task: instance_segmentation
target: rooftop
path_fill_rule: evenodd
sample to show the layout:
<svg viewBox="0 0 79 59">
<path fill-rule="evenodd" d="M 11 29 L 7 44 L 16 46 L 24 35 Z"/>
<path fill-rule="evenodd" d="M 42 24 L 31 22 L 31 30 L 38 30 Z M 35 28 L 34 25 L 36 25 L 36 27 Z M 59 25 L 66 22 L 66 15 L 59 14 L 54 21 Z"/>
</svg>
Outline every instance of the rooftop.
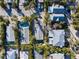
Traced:
<svg viewBox="0 0 79 59">
<path fill-rule="evenodd" d="M 21 44 L 29 44 L 29 24 L 26 22 L 20 22 L 19 25 L 21 32 Z"/>
<path fill-rule="evenodd" d="M 15 41 L 15 37 L 13 27 L 12 29 L 12 24 L 9 24 L 9 26 L 7 26 L 6 34 L 7 32 L 6 37 L 6 38 L 8 42 L 14 42 Z"/>
<path fill-rule="evenodd" d="M 28 59 L 28 52 L 26 51 L 20 51 L 20 59 Z"/>
<path fill-rule="evenodd" d="M 60 5 L 61 6 L 57 5 L 51 5 L 53 6 L 49 6 L 48 9 L 48 13 L 56 13 L 57 15 L 57 13 L 61 14 L 64 13 L 65 9 L 64 7 Z M 59 10 L 60 10 L 60 11 L 59 12 Z"/>
<path fill-rule="evenodd" d="M 48 58 L 49 59 L 65 59 L 64 56 L 65 55 L 60 53 L 58 54 L 54 53 L 56 54 L 50 54 Z"/>
<path fill-rule="evenodd" d="M 16 50 L 11 50 L 7 51 L 7 56 L 6 54 L 7 58 L 8 59 L 15 59 L 16 58 L 15 51 Z"/>
<path fill-rule="evenodd" d="M 64 14 L 51 14 L 50 17 L 51 21 L 64 21 L 65 23 L 66 19 L 66 18 Z"/>
<path fill-rule="evenodd" d="M 34 53 L 35 59 L 43 59 L 43 55 L 42 55 L 36 51 L 34 49 Z"/>
<path fill-rule="evenodd" d="M 63 30 L 53 30 L 48 32 L 50 33 L 48 34 L 49 38 L 49 44 L 53 44 L 53 46 L 56 46 L 63 47 L 65 42 L 65 31 Z"/>
<path fill-rule="evenodd" d="M 35 26 L 35 34 L 36 40 L 43 40 L 43 32 L 39 24 L 36 23 Z"/>
</svg>

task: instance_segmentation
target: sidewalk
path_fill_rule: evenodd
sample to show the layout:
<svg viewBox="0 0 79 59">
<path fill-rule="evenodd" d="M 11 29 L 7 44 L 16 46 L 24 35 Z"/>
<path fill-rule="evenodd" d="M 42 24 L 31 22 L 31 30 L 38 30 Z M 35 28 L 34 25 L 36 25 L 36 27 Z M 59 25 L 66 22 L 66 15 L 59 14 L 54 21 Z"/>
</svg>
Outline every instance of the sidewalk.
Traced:
<svg viewBox="0 0 79 59">
<path fill-rule="evenodd" d="M 73 35 L 75 38 L 75 39 L 79 41 L 79 37 L 76 36 L 77 31 L 74 29 L 72 25 L 69 26 L 70 31 Z"/>
</svg>

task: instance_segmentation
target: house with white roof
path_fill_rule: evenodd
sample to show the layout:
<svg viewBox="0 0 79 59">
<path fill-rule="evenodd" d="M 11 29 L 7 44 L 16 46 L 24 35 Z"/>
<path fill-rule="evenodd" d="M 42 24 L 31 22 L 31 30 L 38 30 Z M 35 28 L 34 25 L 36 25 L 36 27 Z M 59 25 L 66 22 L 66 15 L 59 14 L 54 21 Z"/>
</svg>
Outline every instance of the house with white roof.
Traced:
<svg viewBox="0 0 79 59">
<path fill-rule="evenodd" d="M 51 5 L 53 6 L 49 6 L 48 9 L 48 13 L 52 13 L 50 14 L 54 13 L 57 14 L 61 14 L 65 13 L 65 9 L 64 6 L 58 5 Z"/>
<path fill-rule="evenodd" d="M 43 33 L 42 28 L 40 23 L 39 25 L 37 21 L 35 24 L 35 36 L 37 41 L 39 42 L 43 42 Z"/>
<path fill-rule="evenodd" d="M 29 53 L 26 51 L 20 51 L 20 59 L 28 59 L 28 57 Z"/>
<path fill-rule="evenodd" d="M 14 31 L 12 27 L 12 24 L 9 24 L 6 28 L 6 38 L 7 42 L 15 42 L 15 36 Z"/>
<path fill-rule="evenodd" d="M 58 21 L 66 22 L 66 18 L 64 14 L 51 14 L 50 16 L 50 20 L 53 21 L 57 22 Z"/>
<path fill-rule="evenodd" d="M 67 17 L 65 16 L 66 12 L 65 8 L 63 7 L 65 6 L 57 5 L 51 5 L 53 6 L 49 6 L 48 9 L 48 13 L 50 13 L 50 20 L 55 22 L 59 21 L 57 22 L 61 21 L 65 23 L 67 23 Z"/>
<path fill-rule="evenodd" d="M 16 54 L 17 54 L 16 50 L 12 49 L 11 49 L 7 51 L 6 52 L 6 59 L 16 59 Z"/>
<path fill-rule="evenodd" d="M 29 26 L 28 22 L 19 22 L 19 27 L 20 31 L 21 35 L 20 33 L 20 38 L 21 44 L 29 44 Z"/>
<path fill-rule="evenodd" d="M 34 50 L 34 55 L 35 59 L 43 59 L 43 55 Z"/>
<path fill-rule="evenodd" d="M 49 31 L 48 38 L 49 36 L 49 44 L 54 45 L 52 46 L 56 46 L 63 47 L 65 44 L 65 31 L 63 30 L 53 30 Z"/>
<path fill-rule="evenodd" d="M 64 54 L 58 53 L 59 54 L 55 53 L 54 54 L 50 54 L 47 59 L 65 59 L 64 56 Z"/>
<path fill-rule="evenodd" d="M 76 54 L 75 59 L 79 59 L 79 54 Z"/>
</svg>

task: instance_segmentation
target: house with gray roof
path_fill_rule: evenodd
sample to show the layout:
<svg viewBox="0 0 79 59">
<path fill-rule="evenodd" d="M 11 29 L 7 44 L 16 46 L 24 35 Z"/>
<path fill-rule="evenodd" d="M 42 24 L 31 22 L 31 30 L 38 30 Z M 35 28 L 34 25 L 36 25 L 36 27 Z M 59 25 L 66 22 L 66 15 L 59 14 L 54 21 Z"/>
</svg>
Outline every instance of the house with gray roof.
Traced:
<svg viewBox="0 0 79 59">
<path fill-rule="evenodd" d="M 12 25 L 13 24 L 9 24 L 6 28 L 6 41 L 9 42 L 15 42 L 15 36 L 14 31 Z"/>
<path fill-rule="evenodd" d="M 35 23 L 35 33 L 36 41 L 39 41 L 37 42 L 42 43 L 43 41 L 43 36 L 42 25 L 40 23 L 36 22 Z"/>
<path fill-rule="evenodd" d="M 64 14 L 51 14 L 50 16 L 50 20 L 55 22 L 59 22 L 59 21 L 63 22 L 67 22 L 65 21 L 67 20 Z"/>
<path fill-rule="evenodd" d="M 28 56 L 29 55 L 28 51 L 20 51 L 20 59 L 29 59 Z"/>
<path fill-rule="evenodd" d="M 6 51 L 6 59 L 16 59 L 17 55 L 17 50 L 13 49 L 10 49 Z"/>
<path fill-rule="evenodd" d="M 48 43 L 54 46 L 63 47 L 65 44 L 65 31 L 63 30 L 52 30 L 51 31 L 50 30 L 48 35 L 49 39 L 49 42 Z"/>
<path fill-rule="evenodd" d="M 62 22 L 67 23 L 67 18 L 65 14 L 66 14 L 66 8 L 65 10 L 64 6 L 58 5 L 54 5 L 53 3 L 53 5 L 48 7 L 48 13 L 50 13 L 50 20 L 56 22 Z"/>
<path fill-rule="evenodd" d="M 48 59 L 71 59 L 70 56 L 71 55 L 66 55 L 62 53 L 52 53 L 54 54 L 50 54 L 47 58 Z"/>
<path fill-rule="evenodd" d="M 56 54 L 58 53 L 53 53 L 55 54 L 50 54 L 47 59 L 65 59 L 64 56 L 64 54 L 60 53 Z"/>
<path fill-rule="evenodd" d="M 43 55 L 34 50 L 34 58 L 37 59 L 43 59 Z"/>
<path fill-rule="evenodd" d="M 20 35 L 20 40 L 21 44 L 29 44 L 29 23 L 27 22 L 19 22 Z"/>
<path fill-rule="evenodd" d="M 57 14 L 61 14 L 65 13 L 65 9 L 64 6 L 58 5 L 51 5 L 53 6 L 48 6 L 48 13 L 52 14 L 53 13 Z"/>
</svg>

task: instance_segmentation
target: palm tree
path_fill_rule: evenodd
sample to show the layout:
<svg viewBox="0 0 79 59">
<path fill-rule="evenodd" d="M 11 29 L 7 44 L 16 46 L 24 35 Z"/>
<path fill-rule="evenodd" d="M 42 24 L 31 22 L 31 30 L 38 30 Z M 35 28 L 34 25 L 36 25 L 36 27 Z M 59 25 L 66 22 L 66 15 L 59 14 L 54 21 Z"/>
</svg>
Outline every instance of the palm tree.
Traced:
<svg viewBox="0 0 79 59">
<path fill-rule="evenodd" d="M 42 48 L 44 52 L 44 56 L 43 54 L 44 58 L 45 59 L 47 59 L 48 54 L 49 56 L 49 51 L 50 49 L 48 45 L 47 44 L 43 44 L 42 47 Z"/>
<path fill-rule="evenodd" d="M 49 0 L 45 0 L 44 2 L 44 6 L 46 13 L 48 10 Z"/>
<path fill-rule="evenodd" d="M 67 1 L 68 0 L 61 0 L 60 3 L 62 5 L 66 5 Z"/>
<path fill-rule="evenodd" d="M 75 3 L 76 0 L 70 0 L 70 2 Z"/>
<path fill-rule="evenodd" d="M 25 10 L 30 10 L 34 13 L 32 9 L 33 8 L 34 8 L 36 4 L 35 0 L 28 0 L 28 4 L 25 4 L 25 6 L 24 4 Z"/>
<path fill-rule="evenodd" d="M 49 21 L 49 16 L 48 12 L 45 12 L 44 18 L 43 21 L 46 26 L 47 26 L 50 20 Z"/>
<path fill-rule="evenodd" d="M 32 31 L 34 27 L 34 23 L 36 19 L 37 21 L 37 17 L 38 18 L 36 14 L 33 14 L 29 17 L 30 29 Z M 33 35 L 33 32 L 32 33 Z"/>
</svg>

